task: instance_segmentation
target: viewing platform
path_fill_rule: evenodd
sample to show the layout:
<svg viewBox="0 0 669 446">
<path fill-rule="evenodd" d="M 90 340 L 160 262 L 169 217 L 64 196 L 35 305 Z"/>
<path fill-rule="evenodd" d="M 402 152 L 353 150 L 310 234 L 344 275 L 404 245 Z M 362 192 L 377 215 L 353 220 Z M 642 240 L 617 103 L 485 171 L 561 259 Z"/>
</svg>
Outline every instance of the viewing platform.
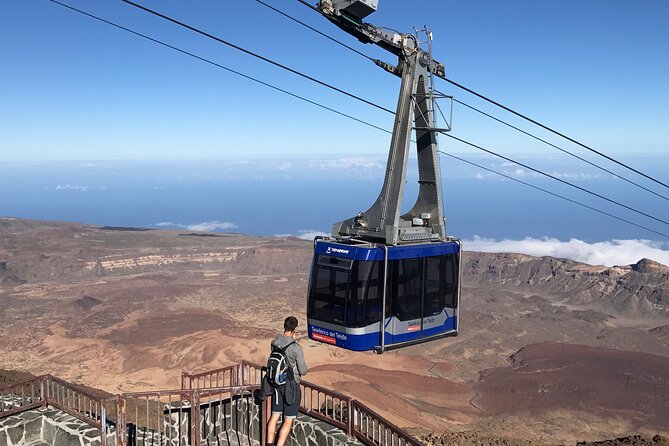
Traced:
<svg viewBox="0 0 669 446">
<path fill-rule="evenodd" d="M 106 398 L 96 396 L 82 388 L 51 375 L 40 376 L 0 388 L 0 444 L 11 446 L 111 446 L 137 446 L 264 445 L 267 421 L 271 410 L 269 398 L 262 402 L 258 397 L 263 374 L 261 366 L 244 361 L 238 364 L 197 374 L 181 373 L 181 389 L 123 393 Z M 380 446 L 420 446 L 420 442 L 360 402 L 350 397 L 302 380 L 300 412 L 286 446 L 326 445 L 331 446 L 357 445 Z"/>
</svg>

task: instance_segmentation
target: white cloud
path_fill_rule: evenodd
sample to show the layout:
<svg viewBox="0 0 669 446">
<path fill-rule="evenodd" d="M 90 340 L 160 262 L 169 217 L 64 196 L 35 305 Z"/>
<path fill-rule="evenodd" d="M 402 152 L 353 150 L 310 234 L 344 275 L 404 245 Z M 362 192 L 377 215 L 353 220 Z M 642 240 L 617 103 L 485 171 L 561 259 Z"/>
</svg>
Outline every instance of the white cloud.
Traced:
<svg viewBox="0 0 669 446">
<path fill-rule="evenodd" d="M 209 222 L 205 222 L 187 225 L 186 228 L 190 230 L 197 231 L 211 231 L 232 229 L 237 228 L 237 225 L 231 222 L 211 221 Z"/>
<path fill-rule="evenodd" d="M 85 192 L 89 190 L 107 190 L 106 186 L 95 186 L 77 185 L 73 185 L 67 184 L 63 185 L 59 184 L 53 189 L 60 191 L 74 191 Z"/>
<path fill-rule="evenodd" d="M 308 161 L 308 167 L 313 170 L 320 171 L 361 170 L 368 171 L 369 170 L 381 170 L 385 169 L 385 163 L 382 159 L 365 157 L 343 157 L 345 158 L 321 159 L 316 159 Z"/>
<path fill-rule="evenodd" d="M 154 225 L 158 227 L 170 227 L 190 230 L 193 231 L 209 231 L 207 232 L 215 231 L 233 229 L 238 227 L 235 223 L 229 222 L 213 221 L 189 224 L 185 224 L 172 222 L 166 221 L 168 222 L 161 222 Z"/>
<path fill-rule="evenodd" d="M 288 233 L 280 234 L 275 234 L 275 237 L 295 237 L 306 240 L 313 240 L 317 236 L 330 236 L 324 232 L 310 229 L 301 229 L 303 230 L 298 230 L 296 234 L 286 234 Z"/>
<path fill-rule="evenodd" d="M 576 239 L 565 241 L 546 237 L 541 239 L 533 238 L 526 238 L 522 240 L 512 240 L 506 239 L 498 241 L 475 236 L 472 240 L 463 241 L 464 249 L 471 251 L 494 252 L 510 252 L 526 254 L 536 256 L 549 256 L 569 259 L 590 264 L 611 266 L 616 265 L 629 265 L 637 262 L 642 258 L 647 258 L 669 266 L 669 247 L 667 243 L 640 239 L 622 240 L 615 240 L 589 243 Z"/>
</svg>

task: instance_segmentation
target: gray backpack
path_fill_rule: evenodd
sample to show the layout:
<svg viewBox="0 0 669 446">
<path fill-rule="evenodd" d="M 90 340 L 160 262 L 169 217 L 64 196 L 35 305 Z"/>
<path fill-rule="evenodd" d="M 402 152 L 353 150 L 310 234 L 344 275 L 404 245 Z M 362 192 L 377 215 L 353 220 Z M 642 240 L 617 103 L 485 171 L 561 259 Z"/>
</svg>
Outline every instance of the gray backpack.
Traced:
<svg viewBox="0 0 669 446">
<path fill-rule="evenodd" d="M 272 352 L 268 359 L 266 368 L 267 372 L 267 379 L 270 385 L 274 387 L 284 386 L 288 380 L 294 380 L 293 372 L 292 368 L 288 362 L 285 351 L 289 346 L 295 343 L 295 340 L 283 347 L 272 347 Z"/>
</svg>

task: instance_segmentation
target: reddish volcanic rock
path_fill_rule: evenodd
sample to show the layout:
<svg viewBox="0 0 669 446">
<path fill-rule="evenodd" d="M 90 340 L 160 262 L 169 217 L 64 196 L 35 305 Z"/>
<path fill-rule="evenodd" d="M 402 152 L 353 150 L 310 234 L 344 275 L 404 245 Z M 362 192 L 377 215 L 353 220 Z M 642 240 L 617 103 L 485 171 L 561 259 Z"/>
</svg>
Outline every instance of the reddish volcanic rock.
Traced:
<svg viewBox="0 0 669 446">
<path fill-rule="evenodd" d="M 523 411 L 580 410 L 612 417 L 620 416 L 633 423 L 640 423 L 662 429 L 669 429 L 669 358 L 650 354 L 569 344 L 543 343 L 526 346 L 511 357 L 511 367 L 490 369 L 482 372 L 477 390 L 480 394 L 477 404 L 490 414 Z"/>
</svg>

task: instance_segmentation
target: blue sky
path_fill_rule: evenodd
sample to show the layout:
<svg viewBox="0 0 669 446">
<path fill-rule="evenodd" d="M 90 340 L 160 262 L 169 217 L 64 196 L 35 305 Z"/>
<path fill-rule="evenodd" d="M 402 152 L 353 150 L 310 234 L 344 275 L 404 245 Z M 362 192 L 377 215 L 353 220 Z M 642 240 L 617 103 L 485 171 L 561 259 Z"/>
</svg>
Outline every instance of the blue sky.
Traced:
<svg viewBox="0 0 669 446">
<path fill-rule="evenodd" d="M 333 154 L 386 154 L 389 136 L 252 83 L 188 57 L 74 13 L 46 0 L 5 1 L 0 19 L 1 64 L 0 75 L 0 161 L 132 159 L 243 158 Z M 370 22 L 403 31 L 427 24 L 434 32 L 435 57 L 446 64 L 448 76 L 613 155 L 662 154 L 669 148 L 669 85 L 666 80 L 669 69 L 669 3 L 662 1 L 631 2 L 616 0 L 574 1 L 422 1 L 380 0 L 380 10 L 368 18 Z M 253 0 L 231 1 L 142 1 L 146 5 L 385 106 L 394 109 L 399 81 L 369 62 L 274 13 Z M 392 116 L 342 96 L 115 1 L 66 0 L 72 5 L 216 61 L 390 129 Z M 550 153 L 548 149 L 456 106 L 453 134 L 507 153 Z M 394 63 L 392 56 L 349 37 L 295 0 L 266 0 L 289 13 L 375 57 Z M 475 99 L 439 81 L 438 88 L 472 104 L 493 111 Z M 470 151 L 441 137 L 443 147 L 453 152 Z"/>
</svg>

